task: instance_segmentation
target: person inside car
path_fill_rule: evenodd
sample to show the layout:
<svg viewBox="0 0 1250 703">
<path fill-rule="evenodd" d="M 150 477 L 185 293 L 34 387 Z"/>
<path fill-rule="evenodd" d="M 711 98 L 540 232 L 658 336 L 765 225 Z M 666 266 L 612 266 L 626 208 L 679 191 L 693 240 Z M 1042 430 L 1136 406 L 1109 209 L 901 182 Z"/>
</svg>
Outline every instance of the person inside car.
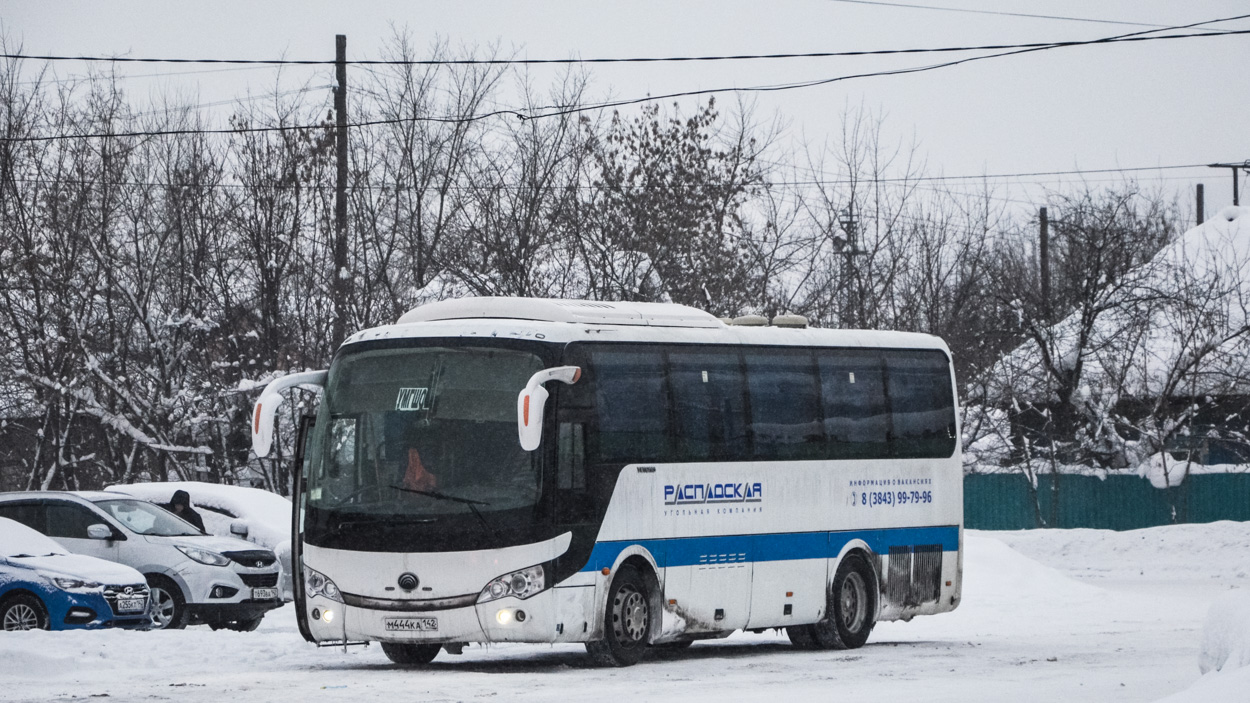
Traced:
<svg viewBox="0 0 1250 703">
<path fill-rule="evenodd" d="M 419 451 L 415 448 L 408 448 L 407 462 L 402 487 L 407 490 L 418 491 L 432 491 L 438 487 L 437 477 L 426 468 L 421 459 Z"/>
<path fill-rule="evenodd" d="M 206 533 L 205 527 L 202 518 L 191 506 L 188 492 L 184 490 L 177 490 L 173 495 L 170 502 L 164 507 L 194 526 L 202 533 Z"/>
</svg>

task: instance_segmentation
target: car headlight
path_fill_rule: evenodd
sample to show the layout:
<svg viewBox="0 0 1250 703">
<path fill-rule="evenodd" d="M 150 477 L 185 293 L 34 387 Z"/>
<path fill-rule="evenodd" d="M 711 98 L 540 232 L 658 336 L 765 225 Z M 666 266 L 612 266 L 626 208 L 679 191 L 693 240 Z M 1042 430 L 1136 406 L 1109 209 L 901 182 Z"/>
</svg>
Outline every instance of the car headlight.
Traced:
<svg viewBox="0 0 1250 703">
<path fill-rule="evenodd" d="M 491 581 L 482 591 L 477 602 L 484 603 L 507 597 L 515 597 L 519 599 L 526 599 L 546 589 L 546 571 L 542 565 L 536 565 L 498 577 Z"/>
<path fill-rule="evenodd" d="M 322 596 L 331 600 L 342 603 L 343 598 L 336 584 L 330 579 L 321 573 L 305 566 L 304 570 L 305 588 L 306 597 Z"/>
<path fill-rule="evenodd" d="M 52 577 L 53 583 L 59 588 L 63 590 L 85 590 L 98 588 L 102 585 L 100 583 L 67 577 Z"/>
<path fill-rule="evenodd" d="M 202 564 L 218 566 L 225 566 L 230 563 L 230 559 L 221 554 L 211 551 L 190 546 L 176 545 L 177 549 L 193 560 Z"/>
</svg>

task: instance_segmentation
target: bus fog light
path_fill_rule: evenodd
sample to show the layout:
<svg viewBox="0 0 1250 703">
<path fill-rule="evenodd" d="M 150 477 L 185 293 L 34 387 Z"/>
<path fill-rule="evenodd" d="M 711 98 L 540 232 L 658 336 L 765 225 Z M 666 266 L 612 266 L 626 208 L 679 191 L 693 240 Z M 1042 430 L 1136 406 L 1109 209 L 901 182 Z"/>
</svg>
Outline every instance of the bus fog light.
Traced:
<svg viewBox="0 0 1250 703">
<path fill-rule="evenodd" d="M 333 611 L 327 608 L 322 614 L 322 620 L 327 623 L 331 623 L 333 621 L 334 615 Z"/>
<path fill-rule="evenodd" d="M 497 612 L 496 618 L 498 623 L 502 625 L 507 625 L 511 623 L 513 619 L 513 611 L 505 609 Z"/>
<path fill-rule="evenodd" d="M 516 622 L 521 623 L 526 620 L 526 613 L 522 610 L 517 610 L 514 615 Z"/>
</svg>

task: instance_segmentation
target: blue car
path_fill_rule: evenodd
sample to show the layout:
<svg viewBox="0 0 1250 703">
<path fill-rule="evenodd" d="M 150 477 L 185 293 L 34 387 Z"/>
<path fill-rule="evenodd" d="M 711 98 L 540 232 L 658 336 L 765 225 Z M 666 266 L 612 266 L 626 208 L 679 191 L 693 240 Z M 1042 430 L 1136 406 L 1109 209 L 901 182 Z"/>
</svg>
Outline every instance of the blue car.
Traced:
<svg viewBox="0 0 1250 703">
<path fill-rule="evenodd" d="M 5 631 L 39 629 L 90 629 L 112 627 L 147 629 L 152 625 L 148 587 L 143 576 L 133 568 L 89 556 L 70 554 L 55 541 L 11 519 L 0 518 L 0 626 Z"/>
</svg>

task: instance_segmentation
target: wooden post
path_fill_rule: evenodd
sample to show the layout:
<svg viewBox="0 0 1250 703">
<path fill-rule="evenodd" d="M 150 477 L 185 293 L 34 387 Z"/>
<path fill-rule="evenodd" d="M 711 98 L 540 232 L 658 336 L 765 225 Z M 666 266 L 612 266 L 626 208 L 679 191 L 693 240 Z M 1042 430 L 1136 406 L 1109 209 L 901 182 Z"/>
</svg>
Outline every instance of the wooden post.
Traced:
<svg viewBox="0 0 1250 703">
<path fill-rule="evenodd" d="M 1048 211 L 1046 207 L 1041 207 L 1039 211 L 1039 241 L 1040 289 L 1042 300 L 1042 314 L 1044 320 L 1049 321 L 1051 317 L 1050 278 Z"/>
<path fill-rule="evenodd" d="M 1199 225 L 1203 224 L 1205 220 L 1204 205 L 1204 185 L 1200 183 L 1196 187 L 1196 224 Z"/>
</svg>

